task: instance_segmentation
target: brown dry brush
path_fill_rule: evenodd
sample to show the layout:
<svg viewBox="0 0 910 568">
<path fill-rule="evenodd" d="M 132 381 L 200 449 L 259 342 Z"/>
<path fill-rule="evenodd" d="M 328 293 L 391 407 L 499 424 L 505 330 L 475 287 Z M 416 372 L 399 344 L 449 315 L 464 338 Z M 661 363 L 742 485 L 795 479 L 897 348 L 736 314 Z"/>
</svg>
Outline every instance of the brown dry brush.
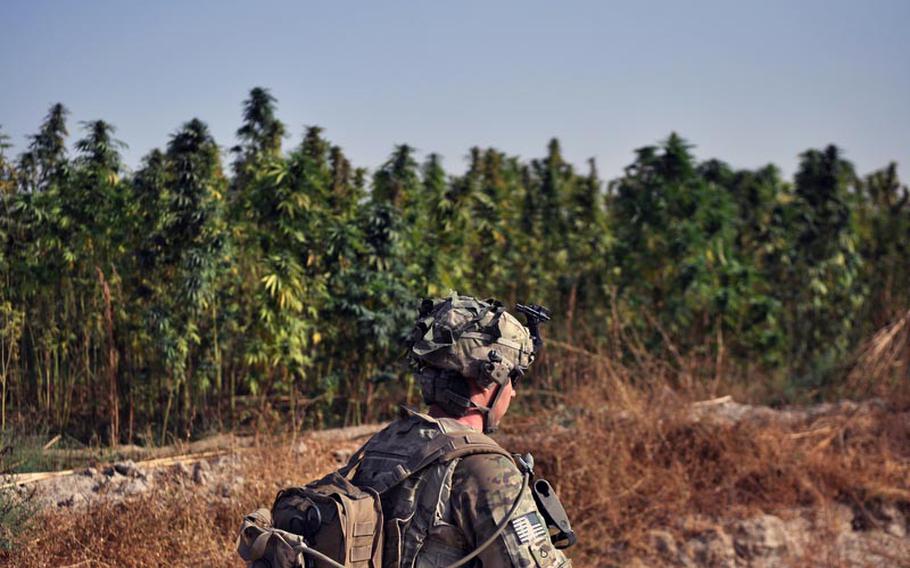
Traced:
<svg viewBox="0 0 910 568">
<path fill-rule="evenodd" d="M 330 448 L 315 440 L 306 440 L 303 451 L 296 445 L 283 444 L 275 447 L 261 447 L 242 453 L 239 474 L 245 477 L 240 489 L 229 499 L 215 497 L 205 488 L 175 482 L 158 485 L 156 489 L 130 500 L 117 503 L 105 502 L 74 510 L 51 510 L 45 513 L 12 550 L 0 555 L 0 565 L 27 568 L 58 566 L 146 568 L 156 567 L 243 566 L 235 551 L 236 532 L 242 516 L 261 506 L 271 504 L 279 488 L 315 478 L 336 466 L 330 455 Z"/>
<path fill-rule="evenodd" d="M 588 363 L 576 362 L 577 370 L 588 379 L 544 413 L 512 416 L 502 442 L 512 451 L 534 451 L 539 473 L 555 484 L 579 534 L 579 545 L 569 552 L 578 567 L 620 564 L 633 557 L 654 558 L 647 532 L 660 527 L 683 540 L 697 527 L 766 512 L 785 516 L 805 508 L 823 510 L 829 503 L 840 502 L 862 511 L 882 502 L 910 503 L 910 413 L 873 405 L 845 407 L 842 411 L 803 417 L 786 422 L 760 417 L 733 422 L 694 417 L 691 410 L 694 394 L 666 387 L 671 379 L 658 374 L 643 385 L 630 370 L 608 365 L 603 358 L 591 357 Z M 234 552 L 234 540 L 241 515 L 272 501 L 277 488 L 313 479 L 336 466 L 330 455 L 336 447 L 309 440 L 303 454 L 286 444 L 242 454 L 243 488 L 229 500 L 214 499 L 205 491 L 178 489 L 176 483 L 122 504 L 102 504 L 75 511 L 50 511 L 0 561 L 9 566 L 241 566 Z M 835 565 L 822 538 L 811 554 Z"/>
<path fill-rule="evenodd" d="M 910 504 L 910 413 L 894 413 L 878 407 L 860 407 L 851 411 L 786 423 L 747 419 L 736 423 L 705 419 L 694 421 L 684 398 L 660 394 L 635 394 L 620 384 L 613 392 L 605 393 L 602 388 L 592 388 L 578 399 L 587 401 L 571 427 L 552 435 L 538 435 L 527 443 L 535 448 L 540 469 L 557 482 L 557 489 L 573 519 L 581 544 L 572 552 L 578 566 L 605 566 L 605 559 L 628 559 L 634 556 L 654 557 L 655 552 L 649 548 L 648 531 L 658 528 L 671 531 L 682 541 L 692 525 L 705 518 L 720 523 L 764 512 L 786 516 L 805 508 L 819 509 L 838 501 L 861 511 L 884 501 Z"/>
<path fill-rule="evenodd" d="M 885 396 L 894 402 L 910 403 L 910 309 L 881 329 L 861 346 L 847 378 L 845 393 L 854 397 Z"/>
</svg>

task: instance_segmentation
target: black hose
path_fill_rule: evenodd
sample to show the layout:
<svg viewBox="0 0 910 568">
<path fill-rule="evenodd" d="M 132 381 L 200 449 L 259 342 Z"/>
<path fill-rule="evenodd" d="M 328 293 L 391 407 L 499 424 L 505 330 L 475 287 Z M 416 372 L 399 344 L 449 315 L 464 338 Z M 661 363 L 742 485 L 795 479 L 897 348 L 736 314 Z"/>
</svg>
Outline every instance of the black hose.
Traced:
<svg viewBox="0 0 910 568">
<path fill-rule="evenodd" d="M 521 489 L 511 508 L 504 518 L 497 527 L 493 534 L 472 552 L 458 561 L 445 567 L 446 568 L 457 568 L 464 565 L 473 559 L 494 542 L 506 528 L 512 517 L 517 510 L 529 485 L 530 477 L 530 473 L 526 472 L 524 475 Z"/>
</svg>

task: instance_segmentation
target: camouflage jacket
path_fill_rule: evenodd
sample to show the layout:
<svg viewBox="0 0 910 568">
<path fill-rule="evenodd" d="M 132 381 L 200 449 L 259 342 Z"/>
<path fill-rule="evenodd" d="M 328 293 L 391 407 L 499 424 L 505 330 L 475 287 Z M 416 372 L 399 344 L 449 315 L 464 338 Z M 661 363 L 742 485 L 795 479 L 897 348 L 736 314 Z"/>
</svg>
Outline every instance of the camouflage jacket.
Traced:
<svg viewBox="0 0 910 568">
<path fill-rule="evenodd" d="M 437 568 L 456 562 L 471 552 L 489 537 L 511 508 L 522 484 L 522 474 L 512 460 L 498 454 L 478 454 L 435 464 L 409 478 L 383 495 L 382 502 L 385 527 L 384 567 L 419 568 Z M 543 519 L 538 511 L 530 491 L 526 491 L 506 530 L 467 567 L 500 568 L 513 567 L 570 568 L 572 562 L 551 545 Z M 414 451 L 443 432 L 448 433 L 471 429 L 453 419 L 432 417 L 404 408 L 402 417 L 377 434 L 368 442 L 353 481 L 358 486 L 371 486 L 371 482 L 409 459 Z"/>
</svg>

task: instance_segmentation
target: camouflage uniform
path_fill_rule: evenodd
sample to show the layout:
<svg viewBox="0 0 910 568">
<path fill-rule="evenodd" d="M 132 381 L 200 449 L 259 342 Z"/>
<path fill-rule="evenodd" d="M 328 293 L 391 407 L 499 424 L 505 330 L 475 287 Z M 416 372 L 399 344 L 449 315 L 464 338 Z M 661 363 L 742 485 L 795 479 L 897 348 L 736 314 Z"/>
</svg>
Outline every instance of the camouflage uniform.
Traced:
<svg viewBox="0 0 910 568">
<path fill-rule="evenodd" d="M 385 531 L 384 565 L 405 568 L 436 568 L 450 564 L 466 556 L 489 537 L 511 508 L 522 484 L 522 474 L 514 463 L 503 455 L 479 454 L 435 464 L 390 490 L 382 497 Z M 381 485 L 383 476 L 390 475 L 396 466 L 407 462 L 416 450 L 443 432 L 452 433 L 471 429 L 451 418 L 435 418 L 404 408 L 402 417 L 372 438 L 366 445 L 362 461 L 353 480 L 357 486 Z M 490 568 L 521 567 L 571 567 L 571 562 L 551 544 L 544 521 L 537 509 L 530 491 L 526 491 L 511 521 L 500 536 L 467 566 Z"/>
</svg>

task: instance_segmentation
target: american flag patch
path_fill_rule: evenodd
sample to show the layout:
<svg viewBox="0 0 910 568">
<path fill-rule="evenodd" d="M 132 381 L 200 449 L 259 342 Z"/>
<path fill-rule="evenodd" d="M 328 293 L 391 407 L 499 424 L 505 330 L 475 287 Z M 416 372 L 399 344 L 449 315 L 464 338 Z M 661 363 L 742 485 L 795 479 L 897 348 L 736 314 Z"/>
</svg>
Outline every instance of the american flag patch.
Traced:
<svg viewBox="0 0 910 568">
<path fill-rule="evenodd" d="M 539 516 L 536 512 L 532 512 L 523 516 L 516 518 L 511 521 L 512 526 L 521 544 L 525 544 L 531 542 L 547 538 L 548 533 Z"/>
</svg>

